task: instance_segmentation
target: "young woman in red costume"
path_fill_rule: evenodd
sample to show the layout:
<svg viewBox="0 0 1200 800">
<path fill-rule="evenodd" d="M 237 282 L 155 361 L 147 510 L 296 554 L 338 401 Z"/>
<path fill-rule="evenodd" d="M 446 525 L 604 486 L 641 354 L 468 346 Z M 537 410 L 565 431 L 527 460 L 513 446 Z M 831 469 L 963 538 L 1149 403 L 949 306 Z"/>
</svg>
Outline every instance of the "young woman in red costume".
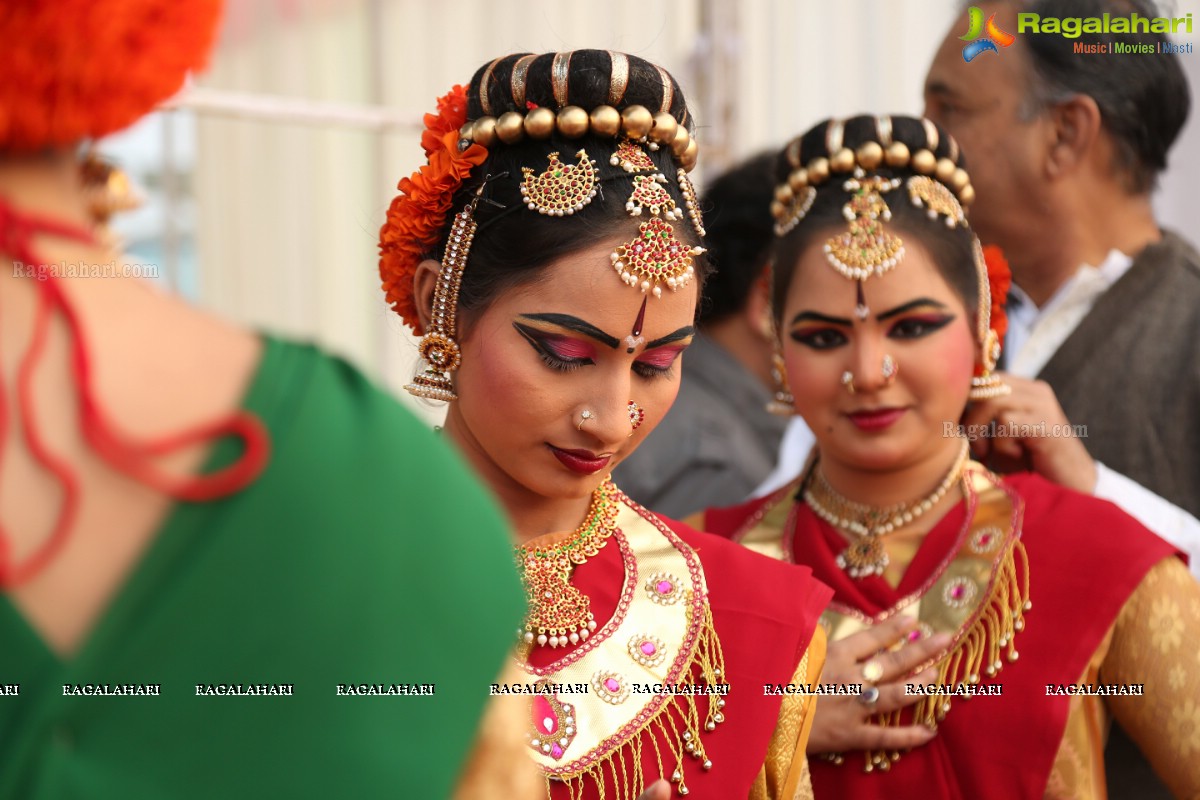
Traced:
<svg viewBox="0 0 1200 800">
<path fill-rule="evenodd" d="M 775 314 L 794 405 L 817 437 L 816 452 L 797 482 L 765 499 L 706 514 L 707 527 L 784 561 L 805 565 L 836 591 L 822 622 L 833 642 L 900 616 L 917 621 L 918 635 L 949 634 L 952 640 L 931 660 L 937 682 L 909 711 L 884 705 L 884 695 L 904 688 L 905 676 L 885 675 L 878 656 L 866 652 L 853 670 L 867 686 L 857 703 L 881 727 L 922 723 L 938 730 L 929 743 L 904 753 L 884 748 L 828 754 L 812 766 L 816 796 L 868 798 L 1105 798 L 1103 749 L 1107 724 L 1114 719 L 1130 733 L 1180 798 L 1200 794 L 1200 713 L 1194 641 L 1200 636 L 1200 590 L 1173 549 L 1111 505 L 1022 473 L 1001 479 L 968 458 L 967 440 L 958 425 L 967 403 L 1002 396 L 1006 388 L 993 372 L 1002 333 L 1006 266 L 985 258 L 963 212 L 974 195 L 955 142 L 930 121 L 898 116 L 823 122 L 788 145 L 778 159 L 776 203 Z"/>
<path fill-rule="evenodd" d="M 814 632 L 829 591 L 805 574 L 646 511 L 625 497 L 607 476 L 662 419 L 675 397 L 683 354 L 692 338 L 699 284 L 706 274 L 699 214 L 687 173 L 695 163 L 693 123 L 678 85 L 664 69 L 620 52 L 586 51 L 500 57 L 480 68 L 465 91 L 457 86 L 426 119 L 426 166 L 404 182 L 381 233 L 381 271 L 388 300 L 419 335 L 426 368 L 408 388 L 419 396 L 450 401 L 445 431 L 490 485 L 512 518 L 530 607 L 526 624 L 512 639 L 520 672 L 508 689 L 530 694 L 521 734 L 553 797 L 626 797 L 650 789 L 707 798 L 790 797 L 808 787 L 804 748 L 811 717 L 803 697 L 764 697 L 763 684 L 816 682 L 823 659 L 823 639 Z"/>
</svg>

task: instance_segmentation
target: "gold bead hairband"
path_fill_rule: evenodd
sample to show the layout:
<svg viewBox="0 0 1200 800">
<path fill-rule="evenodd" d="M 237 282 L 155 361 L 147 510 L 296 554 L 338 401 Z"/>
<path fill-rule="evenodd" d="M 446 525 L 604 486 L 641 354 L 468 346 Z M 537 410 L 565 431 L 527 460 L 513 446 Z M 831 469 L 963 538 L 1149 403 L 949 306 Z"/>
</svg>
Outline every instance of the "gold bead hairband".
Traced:
<svg viewBox="0 0 1200 800">
<path fill-rule="evenodd" d="M 879 117 L 876 121 L 877 141 L 866 142 L 853 149 L 842 145 L 842 123 L 833 120 L 828 126 L 826 139 L 827 155 L 814 158 L 801 167 L 800 138 L 795 139 L 786 150 L 789 163 L 793 168 L 785 182 L 777 187 L 771 207 L 777 237 L 785 235 L 800 222 L 810 209 L 815 197 L 815 188 L 828 180 L 836 173 L 853 173 L 857 167 L 869 173 L 882 165 L 895 169 L 910 167 L 921 176 L 931 176 L 954 193 L 958 202 L 953 205 L 968 206 L 974 201 L 975 193 L 967 171 L 957 165 L 958 145 L 952 137 L 948 139 L 949 156 L 938 158 L 934 155 L 939 143 L 937 128 L 928 120 L 922 120 L 926 135 L 926 146 L 913 154 L 905 143 L 892 140 L 890 117 Z M 927 206 L 958 220 L 961 214 L 939 198 Z"/>
<path fill-rule="evenodd" d="M 652 150 L 667 145 L 682 168 L 691 172 L 697 161 L 698 145 L 685 126 L 680 124 L 672 114 L 666 111 L 652 112 L 644 106 L 634 105 L 619 111 L 611 105 L 601 105 L 589 112 L 580 106 L 570 105 L 556 112 L 546 107 L 535 108 L 524 114 L 511 110 L 497 117 L 485 116 L 465 124 L 459 131 L 461 140 L 491 147 L 497 141 L 509 145 L 518 143 L 526 137 L 536 140 L 547 140 L 556 132 L 568 139 L 577 139 L 589 134 L 615 138 L 622 135 L 631 140 L 644 140 Z"/>
</svg>

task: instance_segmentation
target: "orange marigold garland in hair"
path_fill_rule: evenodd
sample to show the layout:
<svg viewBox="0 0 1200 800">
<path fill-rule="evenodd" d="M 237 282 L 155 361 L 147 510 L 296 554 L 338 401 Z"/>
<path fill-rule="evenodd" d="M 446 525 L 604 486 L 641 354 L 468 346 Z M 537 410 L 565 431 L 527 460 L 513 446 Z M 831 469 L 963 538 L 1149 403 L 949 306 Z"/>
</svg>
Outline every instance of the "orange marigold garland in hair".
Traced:
<svg viewBox="0 0 1200 800">
<path fill-rule="evenodd" d="M 464 150 L 459 150 L 459 130 L 467 120 L 467 99 L 464 87 L 457 85 L 437 101 L 438 113 L 424 115 L 425 128 L 421 141 L 429 162 L 410 177 L 402 179 L 397 186 L 401 193 L 392 201 L 380 233 L 380 273 L 387 302 L 417 335 L 424 334 L 415 305 L 413 280 L 417 267 L 437 244 L 452 204 L 453 196 L 474 167 L 482 163 L 487 158 L 487 149 L 474 142 Z"/>
</svg>

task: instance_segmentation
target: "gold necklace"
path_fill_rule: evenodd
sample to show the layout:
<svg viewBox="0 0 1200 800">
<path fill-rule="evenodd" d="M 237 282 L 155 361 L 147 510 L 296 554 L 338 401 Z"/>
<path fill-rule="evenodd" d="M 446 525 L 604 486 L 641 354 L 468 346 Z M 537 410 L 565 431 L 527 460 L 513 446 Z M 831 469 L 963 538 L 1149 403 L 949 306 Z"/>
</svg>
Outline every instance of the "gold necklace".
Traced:
<svg viewBox="0 0 1200 800">
<path fill-rule="evenodd" d="M 587 638 L 598 626 L 590 609 L 590 599 L 569 583 L 574 568 L 599 552 L 614 532 L 618 506 L 615 486 L 608 479 L 594 491 L 588 512 L 583 522 L 567 539 L 556 544 L 536 547 L 522 546 L 515 547 L 515 554 L 528 602 L 528 612 L 523 630 L 517 633 L 525 645 L 539 644 L 554 647 L 573 645 Z"/>
<path fill-rule="evenodd" d="M 855 538 L 836 558 L 836 563 L 853 578 L 858 579 L 882 574 L 890 562 L 881 538 L 914 521 L 935 506 L 961 477 L 969 454 L 968 443 L 964 441 L 955 463 L 939 485 L 931 494 L 917 500 L 885 507 L 872 506 L 849 500 L 835 490 L 828 482 L 818 464 L 813 471 L 813 477 L 803 494 L 804 500 L 818 517 Z"/>
</svg>

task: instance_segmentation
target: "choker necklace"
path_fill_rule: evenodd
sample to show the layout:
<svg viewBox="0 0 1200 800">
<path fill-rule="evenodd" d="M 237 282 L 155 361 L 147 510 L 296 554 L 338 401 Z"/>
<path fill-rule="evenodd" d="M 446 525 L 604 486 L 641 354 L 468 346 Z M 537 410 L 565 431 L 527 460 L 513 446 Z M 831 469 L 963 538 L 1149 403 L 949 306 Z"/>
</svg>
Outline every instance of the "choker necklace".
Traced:
<svg viewBox="0 0 1200 800">
<path fill-rule="evenodd" d="M 855 579 L 883 574 L 890 561 L 881 540 L 885 536 L 917 519 L 936 505 L 961 477 L 969 456 L 968 444 L 964 440 L 960 453 L 953 466 L 936 489 L 926 497 L 910 502 L 884 507 L 872 506 L 851 501 L 840 494 L 829 484 L 818 465 L 813 470 L 813 479 L 804 491 L 803 498 L 817 516 L 834 527 L 856 537 L 836 559 L 837 565 Z"/>
<path fill-rule="evenodd" d="M 594 491 L 588 513 L 579 527 L 565 540 L 553 545 L 515 547 L 515 556 L 525 589 L 529 607 L 524 628 L 518 631 L 519 640 L 527 645 L 537 644 L 557 647 L 577 644 L 588 637 L 598 626 L 590 609 L 590 599 L 569 583 L 574 568 L 599 552 L 614 532 L 618 507 L 615 485 L 607 479 Z"/>
</svg>

